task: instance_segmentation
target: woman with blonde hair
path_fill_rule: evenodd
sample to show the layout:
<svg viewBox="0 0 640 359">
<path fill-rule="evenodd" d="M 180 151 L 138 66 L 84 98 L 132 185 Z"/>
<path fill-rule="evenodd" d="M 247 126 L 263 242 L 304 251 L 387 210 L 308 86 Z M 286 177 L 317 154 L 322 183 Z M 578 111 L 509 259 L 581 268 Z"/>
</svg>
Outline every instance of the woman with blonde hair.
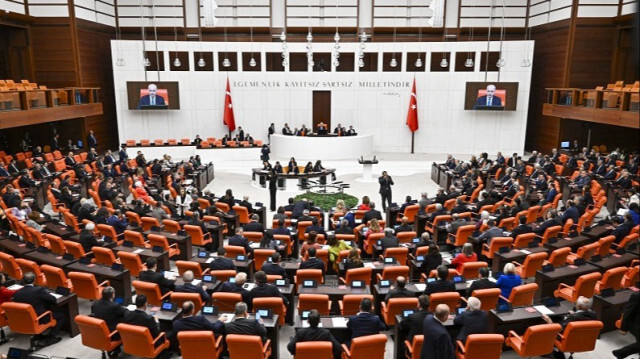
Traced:
<svg viewBox="0 0 640 359">
<path fill-rule="evenodd" d="M 336 212 L 340 212 L 344 214 L 346 210 L 346 208 L 344 200 L 340 199 L 339 198 L 336 202 L 335 210 Z"/>
</svg>

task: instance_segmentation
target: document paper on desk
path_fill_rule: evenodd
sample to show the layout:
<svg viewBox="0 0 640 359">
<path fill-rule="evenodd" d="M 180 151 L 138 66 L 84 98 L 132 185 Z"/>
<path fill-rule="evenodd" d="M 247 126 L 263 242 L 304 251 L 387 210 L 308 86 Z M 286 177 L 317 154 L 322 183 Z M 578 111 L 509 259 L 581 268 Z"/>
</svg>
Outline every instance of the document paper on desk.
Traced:
<svg viewBox="0 0 640 359">
<path fill-rule="evenodd" d="M 365 268 L 375 268 L 375 267 L 374 263 L 370 262 L 365 262 L 364 265 Z"/>
<path fill-rule="evenodd" d="M 347 326 L 347 318 L 341 317 L 335 317 L 330 319 L 332 319 L 332 324 L 334 328 L 346 328 Z"/>
<path fill-rule="evenodd" d="M 422 283 L 417 283 L 415 284 L 414 284 L 417 289 L 422 292 L 426 289 L 426 284 Z"/>
<path fill-rule="evenodd" d="M 535 309 L 542 314 L 547 315 L 552 315 L 555 313 L 544 305 L 535 305 L 534 308 Z"/>
<path fill-rule="evenodd" d="M 61 298 L 62 296 L 62 295 L 55 293 L 48 293 L 50 294 L 56 298 L 57 299 Z"/>
<path fill-rule="evenodd" d="M 308 328 L 310 326 L 308 320 L 303 320 L 302 323 L 302 327 L 304 328 Z M 319 322 L 318 327 L 323 327 L 322 323 L 320 323 Z"/>
</svg>

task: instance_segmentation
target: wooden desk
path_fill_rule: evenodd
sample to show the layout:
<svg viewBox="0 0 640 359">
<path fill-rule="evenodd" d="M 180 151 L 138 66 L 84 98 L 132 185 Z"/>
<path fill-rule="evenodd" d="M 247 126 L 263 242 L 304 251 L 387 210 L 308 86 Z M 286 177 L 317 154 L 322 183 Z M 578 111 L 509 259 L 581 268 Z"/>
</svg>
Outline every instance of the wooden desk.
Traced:
<svg viewBox="0 0 640 359">
<path fill-rule="evenodd" d="M 19 257 L 23 257 L 25 253 L 28 253 L 33 251 L 36 249 L 27 247 L 26 243 L 22 241 L 16 241 L 8 239 L 2 239 L 0 242 L 0 247 L 4 252 L 9 253 L 15 256 Z"/>
<path fill-rule="evenodd" d="M 66 260 L 61 256 L 57 254 L 51 253 L 45 253 L 37 251 L 34 251 L 23 254 L 23 258 L 33 261 L 39 264 L 45 264 L 50 265 L 56 267 L 62 268 L 70 264 L 77 262 L 77 260 Z"/>
<path fill-rule="evenodd" d="M 180 255 L 177 256 L 177 259 L 182 260 L 189 260 L 192 255 L 192 246 L 191 237 L 188 235 L 179 235 L 174 233 L 163 231 L 155 231 L 149 230 L 142 233 L 146 236 L 150 234 L 154 234 L 161 235 L 166 237 L 169 244 L 177 243 L 177 245 L 180 250 Z"/>
<path fill-rule="evenodd" d="M 549 252 L 549 249 L 542 247 L 537 247 L 533 248 L 513 249 L 507 253 L 495 253 L 494 256 L 491 269 L 493 273 L 497 273 L 501 272 L 505 264 L 515 261 L 522 263 L 528 254 L 532 253 Z"/>
<path fill-rule="evenodd" d="M 75 317 L 79 315 L 78 298 L 74 292 L 69 295 L 60 297 L 56 299 L 55 308 L 59 310 L 64 313 L 66 321 L 62 329 L 69 333 L 70 337 L 74 337 L 80 334 L 79 328 L 75 322 Z"/>
<path fill-rule="evenodd" d="M 320 324 L 322 328 L 329 330 L 334 337 L 339 343 L 344 344 L 350 341 L 351 337 L 351 333 L 350 329 L 346 325 L 346 323 L 342 323 L 342 321 L 339 323 L 334 323 L 333 317 L 324 316 L 320 318 Z M 299 315 L 295 317 L 295 321 L 293 325 L 295 331 L 304 327 L 303 323 L 306 321 L 301 320 L 301 317 Z M 337 318 L 343 318 L 341 317 L 334 317 Z"/>
<path fill-rule="evenodd" d="M 585 236 L 594 240 L 594 241 L 599 239 L 611 233 L 613 229 L 610 225 L 606 224 L 604 225 L 599 225 L 591 227 L 589 231 L 583 231 L 582 230 L 581 235 Z"/>
<path fill-rule="evenodd" d="M 514 308 L 513 312 L 505 313 L 497 313 L 496 310 L 491 310 L 489 314 L 489 333 L 501 334 L 507 337 L 509 330 L 513 330 L 521 336 L 529 326 L 540 324 L 545 324 L 541 313 L 536 310 L 528 311 L 527 308 Z M 553 319 L 558 319 L 568 314 L 571 309 L 572 311 L 573 303 L 563 301 L 560 306 L 548 308 L 554 312 L 554 314 L 548 316 Z"/>
<path fill-rule="evenodd" d="M 329 296 L 329 300 L 332 301 L 332 306 L 330 312 L 333 314 L 337 315 L 341 314 L 338 301 L 343 299 L 345 294 L 371 294 L 369 287 L 358 289 L 351 288 L 344 285 L 334 286 L 325 285 L 319 284 L 317 288 L 303 288 L 301 284 L 297 286 L 297 294 L 324 294 Z"/>
<path fill-rule="evenodd" d="M 598 267 L 599 270 L 604 273 L 606 271 L 613 268 L 624 266 L 628 266 L 634 259 L 638 259 L 637 255 L 630 253 L 625 253 L 621 255 L 617 254 L 611 255 L 603 258 L 597 262 L 588 261 L 588 263 Z"/>
<path fill-rule="evenodd" d="M 435 162 L 432 163 L 431 172 L 431 177 L 430 177 L 433 182 L 437 184 L 439 183 L 440 169 L 439 165 Z"/>
<path fill-rule="evenodd" d="M 43 232 L 52 234 L 60 237 L 64 240 L 68 240 L 71 235 L 78 234 L 71 228 L 67 227 L 67 226 L 49 222 L 50 223 L 46 223 L 43 229 Z"/>
<path fill-rule="evenodd" d="M 616 330 L 615 323 L 620 318 L 624 311 L 624 308 L 630 297 L 635 292 L 630 289 L 624 289 L 615 293 L 615 295 L 610 297 L 604 297 L 594 294 L 592 308 L 597 315 L 597 319 L 603 322 L 604 326 L 601 332 L 607 332 Z"/>
<path fill-rule="evenodd" d="M 170 263 L 169 259 L 168 252 L 156 252 L 151 249 L 139 247 L 113 246 L 112 250 L 116 256 L 119 251 L 123 251 L 129 253 L 133 253 L 138 254 L 142 263 L 144 264 L 148 258 L 155 258 L 157 261 L 159 270 L 170 270 Z"/>
<path fill-rule="evenodd" d="M 400 207 L 388 207 L 385 211 L 385 226 L 388 227 L 393 228 L 397 223 L 396 219 L 400 209 Z"/>
<path fill-rule="evenodd" d="M 101 265 L 95 265 L 91 266 L 75 262 L 63 268 L 66 274 L 67 272 L 75 271 L 94 274 L 98 283 L 99 283 L 105 280 L 109 280 L 111 286 L 115 289 L 116 295 L 124 298 L 125 305 L 131 303 L 132 299 L 132 282 L 129 270 L 117 271 L 113 270 L 109 267 Z"/>
<path fill-rule="evenodd" d="M 566 247 L 570 247 L 573 253 L 577 252 L 578 248 L 591 243 L 595 242 L 595 240 L 584 235 L 580 235 L 572 238 L 569 237 L 565 238 L 558 238 L 557 242 L 553 243 L 547 243 L 543 245 L 551 251 L 562 248 Z"/>
<path fill-rule="evenodd" d="M 425 230 L 425 227 L 429 216 L 425 215 L 420 215 L 416 214 L 414 217 L 414 231 L 416 232 L 416 236 L 419 238 Z M 437 238 L 437 234 L 433 233 L 435 238 L 431 238 L 435 241 Z"/>
<path fill-rule="evenodd" d="M 248 279 L 252 279 L 254 272 L 253 260 L 249 259 L 244 261 L 239 261 L 233 258 L 232 260 L 237 269 L 237 271 L 247 273 Z M 203 270 L 209 268 L 209 265 L 213 260 L 216 256 L 211 255 L 209 258 L 200 258 L 196 255 L 189 260 L 193 262 L 199 263 Z"/>
<path fill-rule="evenodd" d="M 551 297 L 556 289 L 558 289 L 560 283 L 571 285 L 575 284 L 575 280 L 582 275 L 593 272 L 598 271 L 598 267 L 588 263 L 581 266 L 567 266 L 556 268 L 554 271 L 545 273 L 541 271 L 536 271 L 535 281 L 539 287 L 534 299 L 539 300 L 545 297 Z"/>
</svg>

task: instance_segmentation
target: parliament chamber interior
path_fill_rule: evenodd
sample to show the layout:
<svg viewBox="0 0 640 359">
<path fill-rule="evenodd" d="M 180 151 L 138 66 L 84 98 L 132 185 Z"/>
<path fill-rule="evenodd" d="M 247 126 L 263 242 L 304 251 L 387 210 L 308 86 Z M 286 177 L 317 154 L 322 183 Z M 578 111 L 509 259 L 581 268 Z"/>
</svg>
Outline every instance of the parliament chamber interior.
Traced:
<svg viewBox="0 0 640 359">
<path fill-rule="evenodd" d="M 640 101 L 638 0 L 0 0 L 0 359 L 162 358 L 431 359 L 553 358 L 639 358 Z"/>
</svg>

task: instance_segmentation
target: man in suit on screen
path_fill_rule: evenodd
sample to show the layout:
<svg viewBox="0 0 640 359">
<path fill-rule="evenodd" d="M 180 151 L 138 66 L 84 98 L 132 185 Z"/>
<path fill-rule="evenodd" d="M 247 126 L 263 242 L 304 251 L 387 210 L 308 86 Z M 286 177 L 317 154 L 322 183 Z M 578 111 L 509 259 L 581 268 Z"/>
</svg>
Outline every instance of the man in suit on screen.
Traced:
<svg viewBox="0 0 640 359">
<path fill-rule="evenodd" d="M 138 109 L 140 109 L 144 106 L 164 106 L 166 105 L 165 101 L 163 97 L 157 95 L 157 86 L 154 84 L 148 84 L 148 94 L 141 97 L 139 102 Z"/>
<path fill-rule="evenodd" d="M 473 109 L 477 109 L 479 107 L 501 107 L 503 106 L 501 97 L 495 96 L 496 89 L 496 85 L 491 84 L 486 87 L 486 95 L 478 97 L 477 101 L 473 107 Z"/>
</svg>

